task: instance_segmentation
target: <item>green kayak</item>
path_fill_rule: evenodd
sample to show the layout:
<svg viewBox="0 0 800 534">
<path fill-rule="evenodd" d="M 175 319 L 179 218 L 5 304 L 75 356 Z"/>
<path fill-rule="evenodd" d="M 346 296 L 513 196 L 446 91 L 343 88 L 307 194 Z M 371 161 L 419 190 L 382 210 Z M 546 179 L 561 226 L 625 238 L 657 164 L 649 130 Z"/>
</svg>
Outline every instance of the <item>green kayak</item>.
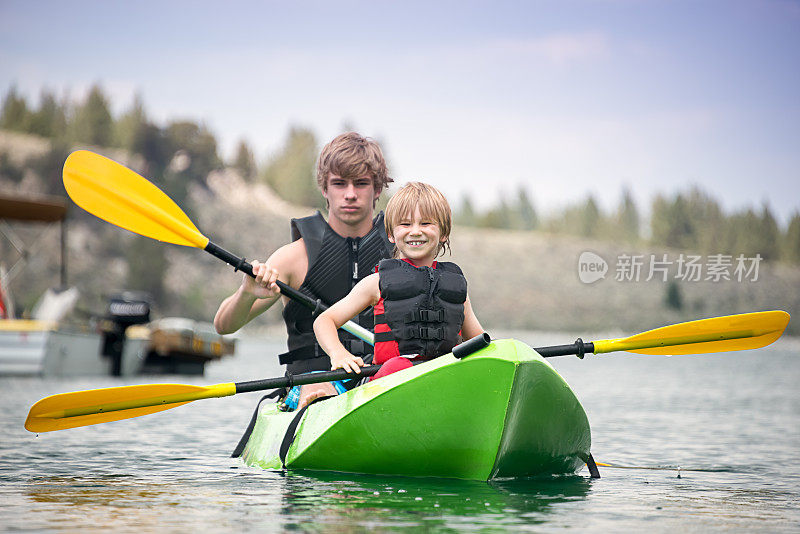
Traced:
<svg viewBox="0 0 800 534">
<path fill-rule="evenodd" d="M 550 364 L 526 344 L 515 340 L 498 340 L 462 360 L 446 355 L 366 384 L 336 397 L 313 404 L 298 417 L 298 412 L 281 412 L 274 403 L 260 408 L 251 433 L 241 455 L 246 464 L 267 469 L 307 469 L 372 474 L 441 477 L 475 480 L 524 477 L 549 474 L 572 474 L 590 461 L 590 429 L 585 411 L 571 389 Z"/>
</svg>

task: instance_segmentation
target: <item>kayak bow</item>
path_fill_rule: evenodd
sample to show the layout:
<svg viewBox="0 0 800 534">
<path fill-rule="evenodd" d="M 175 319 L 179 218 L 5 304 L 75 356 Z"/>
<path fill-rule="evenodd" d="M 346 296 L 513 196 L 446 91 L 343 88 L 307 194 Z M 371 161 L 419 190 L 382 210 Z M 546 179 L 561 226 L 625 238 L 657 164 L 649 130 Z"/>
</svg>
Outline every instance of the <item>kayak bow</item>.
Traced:
<svg viewBox="0 0 800 534">
<path fill-rule="evenodd" d="M 588 419 L 582 406 L 568 385 L 544 359 L 527 345 L 515 340 L 500 340 L 463 360 L 447 355 L 368 383 L 344 394 L 312 405 L 305 412 L 280 412 L 275 403 L 262 407 L 241 456 L 248 465 L 271 469 L 291 468 L 391 475 L 427 476 L 479 480 L 549 474 L 575 473 L 589 458 L 591 440 Z"/>
</svg>

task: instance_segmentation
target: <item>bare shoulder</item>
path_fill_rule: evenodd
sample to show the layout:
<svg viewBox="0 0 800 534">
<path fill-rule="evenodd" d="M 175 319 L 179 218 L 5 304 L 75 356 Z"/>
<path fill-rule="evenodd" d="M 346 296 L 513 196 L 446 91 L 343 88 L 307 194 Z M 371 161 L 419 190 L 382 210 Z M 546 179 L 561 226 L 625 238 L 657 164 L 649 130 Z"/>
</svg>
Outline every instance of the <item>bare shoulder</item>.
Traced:
<svg viewBox="0 0 800 534">
<path fill-rule="evenodd" d="M 375 305 L 380 298 L 379 279 L 379 273 L 373 273 L 360 280 L 353 289 L 354 292 L 357 291 L 370 299 L 370 305 Z"/>
<path fill-rule="evenodd" d="M 267 261 L 270 265 L 278 270 L 280 279 L 294 288 L 298 288 L 304 280 L 308 269 L 308 259 L 305 245 L 302 238 L 293 242 L 283 246 L 274 251 Z"/>
</svg>

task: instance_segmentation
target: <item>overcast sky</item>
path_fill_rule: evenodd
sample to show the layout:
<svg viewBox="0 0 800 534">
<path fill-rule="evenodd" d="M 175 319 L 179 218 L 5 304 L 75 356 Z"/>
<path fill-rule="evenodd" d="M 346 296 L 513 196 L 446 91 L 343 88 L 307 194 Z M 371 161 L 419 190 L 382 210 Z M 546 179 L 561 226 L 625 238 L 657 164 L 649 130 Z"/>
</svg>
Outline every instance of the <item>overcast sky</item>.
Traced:
<svg viewBox="0 0 800 534">
<path fill-rule="evenodd" d="M 291 124 L 311 128 L 323 144 L 348 124 L 382 141 L 396 181 L 426 180 L 442 188 L 456 206 L 466 191 L 482 207 L 525 186 L 541 212 L 582 200 L 591 192 L 606 210 L 616 206 L 626 185 L 644 210 L 656 193 L 672 194 L 698 184 L 731 211 L 768 203 L 783 225 L 800 205 L 800 7 L 799 1 L 669 1 L 605 0 L 534 2 L 393 2 L 81 1 L 58 2 L 1 0 L 0 5 L 0 90 L 4 94 L 13 84 L 36 105 L 43 87 L 79 99 L 94 82 L 100 82 L 119 113 L 127 109 L 138 92 L 156 122 L 185 118 L 203 122 L 218 136 L 224 156 L 230 155 L 240 138 L 250 142 L 261 161 L 280 147 Z"/>
</svg>

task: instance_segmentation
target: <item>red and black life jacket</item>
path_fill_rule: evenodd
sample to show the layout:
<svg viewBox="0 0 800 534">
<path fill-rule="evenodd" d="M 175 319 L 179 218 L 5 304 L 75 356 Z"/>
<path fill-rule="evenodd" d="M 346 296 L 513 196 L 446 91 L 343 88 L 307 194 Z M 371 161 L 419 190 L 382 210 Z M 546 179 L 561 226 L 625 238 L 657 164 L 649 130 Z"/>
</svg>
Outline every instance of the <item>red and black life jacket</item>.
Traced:
<svg viewBox="0 0 800 534">
<path fill-rule="evenodd" d="M 460 268 L 452 262 L 436 262 L 433 267 L 417 267 L 407 260 L 387 259 L 378 263 L 379 283 L 381 298 L 374 308 L 375 336 L 374 364 L 384 363 L 395 356 L 417 354 L 426 359 L 449 353 L 459 341 L 461 328 L 464 320 L 464 305 L 467 295 L 467 283 Z"/>
</svg>

